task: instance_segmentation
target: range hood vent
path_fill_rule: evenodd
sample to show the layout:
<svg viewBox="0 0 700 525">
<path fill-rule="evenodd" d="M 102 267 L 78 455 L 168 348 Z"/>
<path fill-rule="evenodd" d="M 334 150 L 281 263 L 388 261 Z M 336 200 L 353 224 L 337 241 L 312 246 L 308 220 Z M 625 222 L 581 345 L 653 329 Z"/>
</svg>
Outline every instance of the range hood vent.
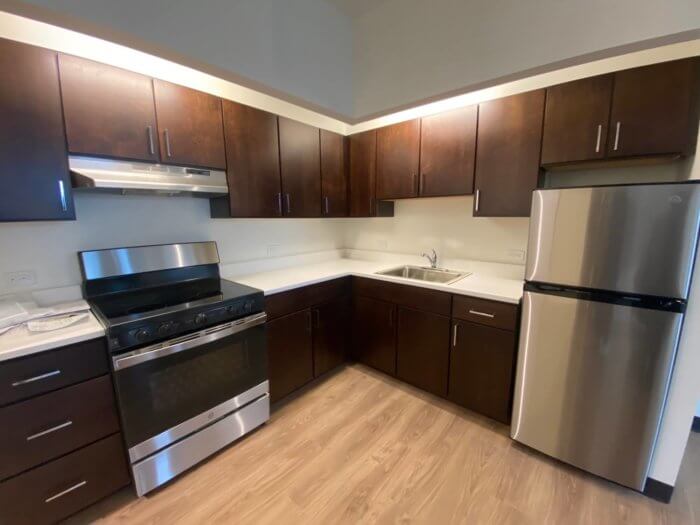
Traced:
<svg viewBox="0 0 700 525">
<path fill-rule="evenodd" d="M 129 161 L 77 156 L 69 156 L 69 163 L 73 189 L 122 193 L 141 193 L 167 195 L 177 195 L 182 194 L 203 197 L 226 196 L 228 189 L 225 171 L 193 168 Z"/>
</svg>

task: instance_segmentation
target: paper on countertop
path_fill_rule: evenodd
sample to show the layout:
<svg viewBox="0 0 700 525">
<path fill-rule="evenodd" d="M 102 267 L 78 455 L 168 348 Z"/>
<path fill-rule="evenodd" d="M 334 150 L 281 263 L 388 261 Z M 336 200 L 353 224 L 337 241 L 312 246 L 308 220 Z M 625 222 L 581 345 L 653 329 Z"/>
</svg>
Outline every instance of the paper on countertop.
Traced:
<svg viewBox="0 0 700 525">
<path fill-rule="evenodd" d="M 80 300 L 62 303 L 46 307 L 39 307 L 33 302 L 20 302 L 15 299 L 11 298 L 0 301 L 0 335 L 10 330 L 15 327 L 33 320 L 62 316 L 66 318 L 73 314 L 90 311 L 90 307 L 86 301 Z M 68 324 L 72 324 L 81 319 L 75 319 Z M 54 323 L 55 329 L 62 327 Z M 45 323 L 43 331 L 47 331 Z"/>
<path fill-rule="evenodd" d="M 88 313 L 73 313 L 69 314 L 35 319 L 26 322 L 27 328 L 30 332 L 44 332 L 56 330 L 70 326 L 88 317 Z"/>
</svg>

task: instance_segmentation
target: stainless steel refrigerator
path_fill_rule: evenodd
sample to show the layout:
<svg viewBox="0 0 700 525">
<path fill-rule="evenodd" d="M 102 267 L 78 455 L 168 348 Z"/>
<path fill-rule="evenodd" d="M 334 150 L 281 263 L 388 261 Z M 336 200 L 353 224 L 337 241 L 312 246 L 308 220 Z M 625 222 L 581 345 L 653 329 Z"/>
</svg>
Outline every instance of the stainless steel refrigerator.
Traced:
<svg viewBox="0 0 700 525">
<path fill-rule="evenodd" d="M 511 436 L 525 445 L 600 476 L 638 490 L 644 489 L 673 367 L 691 281 L 700 224 L 700 183 L 629 185 L 534 191 L 531 216 Z"/>
</svg>

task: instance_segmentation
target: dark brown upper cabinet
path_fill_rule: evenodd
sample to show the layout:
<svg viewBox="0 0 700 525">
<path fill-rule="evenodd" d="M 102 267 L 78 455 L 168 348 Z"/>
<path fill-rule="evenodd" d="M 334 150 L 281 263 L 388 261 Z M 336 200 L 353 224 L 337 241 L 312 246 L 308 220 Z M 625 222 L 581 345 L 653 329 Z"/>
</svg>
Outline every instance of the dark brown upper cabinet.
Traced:
<svg viewBox="0 0 700 525">
<path fill-rule="evenodd" d="M 221 214 L 212 214 L 216 216 L 239 217 L 273 217 L 282 215 L 281 183 L 280 178 L 278 124 L 276 115 L 231 101 L 223 100 L 223 108 L 229 194 Z"/>
<path fill-rule="evenodd" d="M 279 117 L 279 143 L 284 215 L 291 217 L 321 217 L 321 185 L 320 162 L 320 140 L 318 128 L 283 117 Z"/>
<path fill-rule="evenodd" d="M 376 201 L 376 146 L 377 134 L 376 129 L 348 136 L 349 167 L 348 172 L 349 196 L 349 217 L 356 217 L 393 216 L 394 212 L 394 203 L 390 201 Z"/>
<path fill-rule="evenodd" d="M 605 156 L 608 132 L 610 107 L 613 85 L 613 75 L 603 75 L 571 82 L 551 87 L 546 90 L 546 100 L 541 161 L 541 165 L 551 165 L 599 159 Z"/>
<path fill-rule="evenodd" d="M 334 217 L 347 216 L 348 212 L 347 196 L 348 192 L 347 183 L 347 173 L 345 164 L 346 142 L 343 136 L 326 130 L 320 130 L 320 137 L 322 212 L 323 216 Z"/>
<path fill-rule="evenodd" d="M 59 67 L 68 150 L 72 153 L 157 162 L 159 158 L 159 150 L 152 78 L 114 67 L 68 55 L 59 55 Z"/>
<path fill-rule="evenodd" d="M 153 80 L 161 156 L 164 163 L 207 168 L 226 169 L 226 163 L 222 115 L 221 100 L 212 95 L 160 80 Z"/>
<path fill-rule="evenodd" d="M 393 199 L 417 197 L 419 184 L 418 178 L 419 170 L 420 136 L 421 121 L 417 119 L 377 129 L 377 172 L 376 193 L 377 199 Z"/>
<path fill-rule="evenodd" d="M 422 118 L 421 129 L 419 196 L 423 197 L 473 194 L 474 169 L 477 129 L 477 106 L 471 106 Z"/>
<path fill-rule="evenodd" d="M 474 215 L 484 217 L 527 217 L 530 213 L 532 191 L 536 188 L 538 183 L 545 94 L 545 90 L 537 90 L 479 104 L 478 131 L 475 178 Z"/>
<path fill-rule="evenodd" d="M 2 189 L 0 193 L 0 221 L 55 220 L 75 219 L 72 199 L 60 95 L 59 79 L 56 53 L 43 49 L 8 40 L 0 39 L 0 68 L 3 72 L 3 79 L 0 85 L 0 171 L 2 179 Z"/>
<path fill-rule="evenodd" d="M 647 155 L 688 154 L 694 152 L 698 125 L 698 89 L 700 82 L 700 61 L 697 57 L 636 68 L 615 73 L 607 152 L 610 157 L 626 157 Z"/>
</svg>

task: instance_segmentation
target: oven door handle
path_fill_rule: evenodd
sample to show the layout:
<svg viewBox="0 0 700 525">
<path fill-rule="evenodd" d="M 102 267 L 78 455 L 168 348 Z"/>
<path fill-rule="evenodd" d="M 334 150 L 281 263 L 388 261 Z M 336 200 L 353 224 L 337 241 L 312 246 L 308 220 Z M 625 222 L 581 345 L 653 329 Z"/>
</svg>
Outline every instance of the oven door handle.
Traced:
<svg viewBox="0 0 700 525">
<path fill-rule="evenodd" d="M 233 335 L 266 322 L 267 316 L 265 312 L 213 327 L 167 341 L 159 343 L 121 355 L 113 357 L 113 367 L 116 372 L 145 362 L 181 352 Z"/>
</svg>

